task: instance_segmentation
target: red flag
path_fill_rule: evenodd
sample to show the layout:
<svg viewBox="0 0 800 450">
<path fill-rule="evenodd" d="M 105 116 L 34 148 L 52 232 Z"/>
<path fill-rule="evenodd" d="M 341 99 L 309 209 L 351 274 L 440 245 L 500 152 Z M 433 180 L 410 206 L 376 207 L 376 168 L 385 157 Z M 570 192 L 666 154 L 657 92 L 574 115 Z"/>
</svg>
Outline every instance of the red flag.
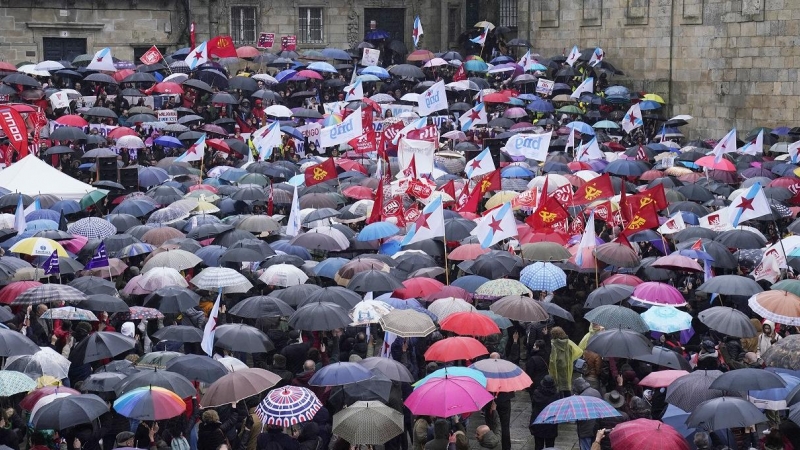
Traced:
<svg viewBox="0 0 800 450">
<path fill-rule="evenodd" d="M 404 210 L 404 221 L 407 223 L 415 223 L 421 214 L 421 211 L 416 203 Z"/>
<path fill-rule="evenodd" d="M 321 163 L 309 167 L 305 169 L 305 184 L 309 187 L 328 180 L 336 179 L 338 176 L 333 158 L 329 158 Z"/>
<path fill-rule="evenodd" d="M 5 108 L 0 108 L 0 127 L 6 135 L 9 140 L 10 146 L 5 159 L 8 166 L 12 165 L 13 159 L 11 156 L 12 148 L 17 150 L 18 154 L 18 161 L 28 155 L 28 134 L 24 119 L 20 113 L 13 108 L 7 107 Z"/>
<path fill-rule="evenodd" d="M 554 197 L 558 199 L 561 203 L 561 204 L 566 206 L 573 204 L 573 193 L 572 186 L 569 182 L 554 191 L 547 196 Z"/>
<path fill-rule="evenodd" d="M 499 169 L 497 169 L 485 175 L 478 183 L 480 190 L 482 196 L 485 192 L 502 190 L 501 179 L 501 174 Z"/>
<path fill-rule="evenodd" d="M 430 142 L 439 143 L 439 134 L 438 129 L 435 125 L 431 125 L 418 129 L 410 130 L 406 135 L 406 139 L 422 140 Z"/>
<path fill-rule="evenodd" d="M 417 171 L 416 166 L 415 155 L 412 155 L 412 157 L 409 163 L 408 167 L 402 170 L 402 176 L 408 178 L 417 178 Z"/>
<path fill-rule="evenodd" d="M 460 65 L 458 69 L 453 76 L 453 81 L 459 81 L 466 80 L 467 78 L 465 69 L 463 64 L 461 65 Z"/>
<path fill-rule="evenodd" d="M 382 133 L 382 139 L 384 143 L 384 150 L 388 152 L 388 151 L 392 151 L 396 152 L 398 149 L 398 145 L 392 142 L 394 138 L 405 126 L 402 120 L 398 120 L 398 121 L 383 129 L 381 133 Z"/>
<path fill-rule="evenodd" d="M 511 204 L 513 209 L 521 208 L 529 210 L 533 210 L 537 205 L 539 195 L 538 191 L 539 190 L 535 187 L 522 192 L 518 195 L 512 199 Z"/>
<path fill-rule="evenodd" d="M 353 149 L 353 151 L 359 154 L 363 154 L 375 151 L 377 147 L 376 142 L 376 133 L 371 130 L 365 131 L 362 135 L 347 142 Z"/>
<path fill-rule="evenodd" d="M 643 207 L 651 203 L 655 203 L 656 210 L 663 210 L 669 206 L 665 195 L 664 187 L 661 183 L 655 186 L 629 198 L 629 201 L 634 209 Z"/>
<path fill-rule="evenodd" d="M 624 245 L 632 249 L 633 248 L 632 246 L 625 235 L 624 231 L 613 241 Z"/>
<path fill-rule="evenodd" d="M 535 230 L 544 229 L 554 229 L 557 225 L 560 230 L 564 226 L 560 224 L 570 216 L 556 197 L 547 197 L 539 206 L 534 213 L 526 218 L 525 222 Z"/>
<path fill-rule="evenodd" d="M 441 186 L 438 190 L 445 193 L 454 199 L 454 200 L 457 199 L 455 192 L 455 185 L 454 180 L 449 180 L 448 182 Z"/>
<path fill-rule="evenodd" d="M 648 159 L 644 147 L 645 146 L 639 145 L 635 159 L 636 160 L 647 161 Z"/>
<path fill-rule="evenodd" d="M 583 214 L 579 214 L 570 222 L 568 233 L 572 235 L 581 234 L 585 231 L 585 219 Z"/>
<path fill-rule="evenodd" d="M 691 248 L 693 250 L 704 251 L 704 247 L 702 241 L 702 239 L 698 239 L 695 243 Z"/>
<path fill-rule="evenodd" d="M 627 194 L 624 182 L 621 187 L 621 191 L 619 205 L 619 210 L 622 218 L 627 221 L 630 221 L 634 213 L 634 209 L 638 210 L 638 208 L 633 208 L 629 203 L 627 199 Z"/>
<path fill-rule="evenodd" d="M 207 46 L 209 56 L 216 56 L 220 58 L 231 57 L 237 57 L 236 50 L 231 36 L 224 35 L 226 36 L 216 36 L 208 41 Z"/>
<path fill-rule="evenodd" d="M 587 182 L 579 188 L 576 191 L 573 196 L 573 205 L 584 205 L 602 199 L 612 197 L 614 194 L 613 186 L 609 174 L 604 174 Z"/>
<path fill-rule="evenodd" d="M 147 65 L 151 65 L 156 63 L 162 59 L 162 55 L 157 47 L 154 45 L 139 58 L 142 63 Z"/>
<path fill-rule="evenodd" d="M 433 191 L 433 187 L 429 184 L 419 179 L 415 178 L 410 180 L 406 189 L 406 194 L 416 197 L 418 199 L 423 200 L 427 199 L 432 195 Z"/>
<path fill-rule="evenodd" d="M 463 205 L 456 205 L 455 211 L 460 213 L 465 212 L 475 213 L 481 200 L 483 196 L 480 188 L 477 184 L 468 195 L 464 201 L 464 194 L 468 191 L 468 185 L 465 186 L 459 199 L 459 204 L 463 200 L 464 202 Z"/>
<path fill-rule="evenodd" d="M 372 209 L 370 215 L 367 219 L 366 223 L 369 224 L 376 222 L 381 221 L 382 217 L 384 198 L 384 188 L 383 190 L 384 181 L 382 177 L 379 181 L 379 184 L 376 190 L 376 195 Z"/>
<path fill-rule="evenodd" d="M 631 234 L 648 229 L 657 228 L 660 224 L 659 222 L 656 208 L 654 204 L 650 203 L 632 215 L 625 229 L 622 233 L 624 235 Z"/>
</svg>

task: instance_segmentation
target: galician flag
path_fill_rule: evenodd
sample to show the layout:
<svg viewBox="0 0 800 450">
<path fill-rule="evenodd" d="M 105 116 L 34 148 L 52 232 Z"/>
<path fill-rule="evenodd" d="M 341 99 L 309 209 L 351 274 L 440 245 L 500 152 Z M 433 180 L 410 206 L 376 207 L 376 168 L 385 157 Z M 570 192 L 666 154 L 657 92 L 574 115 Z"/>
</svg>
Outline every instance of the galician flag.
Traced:
<svg viewBox="0 0 800 450">
<path fill-rule="evenodd" d="M 576 158 L 579 161 L 586 161 L 598 159 L 603 159 L 605 155 L 600 149 L 595 136 L 588 143 L 581 145 Z"/>
<path fill-rule="evenodd" d="M 578 99 L 584 92 L 593 93 L 594 91 L 594 77 L 588 77 L 580 84 L 570 96 L 570 98 Z"/>
<path fill-rule="evenodd" d="M 483 30 L 477 37 L 470 39 L 470 41 L 474 43 L 482 46 L 484 45 L 489 32 L 490 31 L 489 26 L 486 26 Z"/>
<path fill-rule="evenodd" d="M 418 47 L 419 42 L 420 38 L 424 33 L 421 23 L 420 17 L 416 15 L 413 26 L 412 35 L 414 47 Z"/>
<path fill-rule="evenodd" d="M 491 211 L 480 220 L 477 225 L 470 233 L 477 237 L 479 242 L 484 249 L 489 247 L 504 239 L 519 236 L 510 201 L 500 207 Z"/>
<path fill-rule="evenodd" d="M 762 128 L 759 132 L 755 139 L 747 143 L 742 147 L 741 151 L 743 154 L 756 155 L 763 153 L 764 137 L 764 132 Z"/>
<path fill-rule="evenodd" d="M 589 64 L 592 68 L 596 66 L 603 61 L 604 57 L 604 52 L 602 48 L 598 47 L 596 47 L 590 59 Z"/>
<path fill-rule="evenodd" d="M 571 66 L 573 66 L 576 61 L 577 63 L 579 56 L 580 58 L 581 54 L 576 44 L 573 48 L 568 56 L 565 62 Z"/>
<path fill-rule="evenodd" d="M 277 120 L 255 131 L 251 136 L 252 141 L 255 148 L 258 153 L 261 160 L 265 161 L 271 157 L 275 147 L 279 147 L 281 145 L 282 133 L 280 129 L 280 122 Z"/>
<path fill-rule="evenodd" d="M 205 144 L 206 137 L 205 133 L 193 144 L 182 154 L 173 161 L 186 162 L 199 161 L 204 160 L 206 143 Z"/>
<path fill-rule="evenodd" d="M 194 70 L 200 65 L 206 63 L 208 60 L 208 54 L 207 43 L 208 42 L 204 41 L 190 52 L 185 59 L 186 64 L 188 65 L 190 70 Z"/>
<path fill-rule="evenodd" d="M 584 227 L 584 232 L 581 239 L 575 258 L 576 265 L 580 267 L 583 263 L 584 259 L 584 251 L 592 248 L 597 245 L 596 238 L 594 211 L 592 211 Z"/>
<path fill-rule="evenodd" d="M 474 158 L 467 162 L 465 170 L 468 179 L 493 172 L 496 168 L 488 147 L 487 147 Z"/>
<path fill-rule="evenodd" d="M 629 134 L 635 129 L 639 127 L 643 126 L 643 121 L 641 109 L 639 103 L 631 105 L 631 106 L 625 115 L 621 123 L 621 125 L 624 131 Z"/>
<path fill-rule="evenodd" d="M 787 147 L 788 152 L 790 156 L 792 164 L 796 164 L 800 159 L 799 157 L 798 159 L 798 155 L 800 152 L 800 141 L 796 141 L 796 142 L 789 144 Z"/>
<path fill-rule="evenodd" d="M 295 186 L 288 222 L 286 228 L 286 235 L 291 236 L 295 236 L 300 233 L 301 223 L 300 210 L 298 196 L 298 190 Z"/>
<path fill-rule="evenodd" d="M 407 245 L 424 240 L 439 237 L 443 237 L 445 233 L 444 222 L 443 207 L 441 197 L 437 196 L 434 200 L 424 208 L 421 214 L 411 226 L 408 232 L 400 245 Z"/>
<path fill-rule="evenodd" d="M 14 221 L 14 227 L 19 235 L 24 232 L 27 226 L 26 222 L 23 202 L 22 195 L 19 193 L 17 205 L 15 212 Z"/>
<path fill-rule="evenodd" d="M 760 182 L 756 182 L 748 189 L 736 196 L 732 201 L 728 208 L 728 215 L 729 222 L 734 228 L 739 226 L 741 223 L 751 219 L 758 218 L 772 213 L 771 209 L 765 194 L 761 186 Z"/>
<path fill-rule="evenodd" d="M 107 47 L 102 49 L 95 54 L 91 62 L 87 65 L 87 69 L 99 71 L 116 72 L 117 70 L 113 63 L 113 60 L 110 48 Z"/>
<path fill-rule="evenodd" d="M 364 99 L 364 95 L 362 81 L 358 79 L 351 85 L 346 86 L 343 90 L 345 93 L 345 101 L 347 102 Z"/>
<path fill-rule="evenodd" d="M 714 156 L 714 164 L 717 164 L 721 161 L 724 154 L 736 151 L 737 147 L 737 137 L 736 128 L 733 128 L 723 139 L 719 141 L 712 151 L 712 153 Z"/>
<path fill-rule="evenodd" d="M 461 131 L 467 131 L 476 125 L 481 124 L 487 124 L 487 115 L 484 104 L 481 102 L 471 109 L 467 111 L 461 116 L 459 118 L 459 122 L 461 127 Z"/>
<path fill-rule="evenodd" d="M 216 300 L 209 315 L 208 320 L 205 326 L 201 343 L 201 347 L 206 354 L 213 356 L 215 332 L 218 325 L 219 312 L 221 299 L 222 289 L 220 288 L 217 299 Z"/>
</svg>

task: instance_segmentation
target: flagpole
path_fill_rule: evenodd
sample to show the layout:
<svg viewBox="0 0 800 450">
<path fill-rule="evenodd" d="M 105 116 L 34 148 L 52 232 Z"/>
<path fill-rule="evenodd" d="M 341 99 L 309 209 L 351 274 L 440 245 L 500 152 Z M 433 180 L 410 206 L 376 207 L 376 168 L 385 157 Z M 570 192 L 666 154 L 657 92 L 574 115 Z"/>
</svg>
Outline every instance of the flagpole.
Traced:
<svg viewBox="0 0 800 450">
<path fill-rule="evenodd" d="M 446 231 L 446 227 L 443 227 L 443 241 L 445 269 L 446 285 L 449 285 L 449 266 L 447 246 Z"/>
</svg>

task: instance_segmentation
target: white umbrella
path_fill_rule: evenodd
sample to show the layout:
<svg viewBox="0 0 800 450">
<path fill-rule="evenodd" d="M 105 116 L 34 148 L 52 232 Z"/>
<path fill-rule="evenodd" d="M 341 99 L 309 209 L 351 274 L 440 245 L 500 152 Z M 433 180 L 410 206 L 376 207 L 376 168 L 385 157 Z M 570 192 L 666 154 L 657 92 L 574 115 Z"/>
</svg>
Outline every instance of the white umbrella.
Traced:
<svg viewBox="0 0 800 450">
<path fill-rule="evenodd" d="M 268 285 L 285 287 L 303 284 L 308 280 L 308 276 L 300 269 L 290 264 L 276 264 L 269 267 L 263 272 L 259 278 L 261 281 Z"/>
<path fill-rule="evenodd" d="M 121 148 L 136 149 L 140 149 L 146 146 L 140 137 L 136 136 L 127 135 L 117 139 L 117 147 Z"/>
<path fill-rule="evenodd" d="M 36 64 L 34 67 L 35 70 L 48 71 L 53 71 L 60 70 L 66 68 L 62 64 L 56 61 L 49 60 L 45 60 Z"/>
<path fill-rule="evenodd" d="M 277 117 L 287 117 L 285 118 L 291 117 L 293 113 L 290 109 L 285 106 L 281 105 L 272 105 L 265 109 L 265 114 L 270 116 Z"/>
<path fill-rule="evenodd" d="M 185 270 L 193 267 L 202 262 L 202 259 L 193 254 L 184 250 L 176 249 L 159 253 L 146 262 L 142 269 L 142 273 L 146 273 L 153 269 L 160 267 L 167 267 L 179 270 Z"/>
<path fill-rule="evenodd" d="M 180 273 L 176 269 L 168 267 L 158 267 L 152 269 L 145 273 L 139 281 L 139 285 L 144 289 L 151 292 L 163 287 L 171 286 L 188 287 L 188 283 Z"/>
<path fill-rule="evenodd" d="M 453 297 L 447 297 L 445 298 L 437 299 L 428 306 L 428 310 L 432 313 L 435 314 L 440 321 L 452 314 L 459 312 L 466 312 L 475 310 L 474 306 L 466 302 L 465 300 Z"/>
<path fill-rule="evenodd" d="M 14 370 L 24 373 L 35 380 L 44 375 L 50 375 L 57 379 L 66 379 L 71 362 L 59 353 L 48 347 L 41 347 L 41 350 L 31 355 L 24 355 L 12 356 L 7 359 L 4 370 Z"/>
<path fill-rule="evenodd" d="M 234 292 L 244 293 L 253 287 L 249 280 L 237 271 L 229 268 L 215 267 L 210 267 L 205 269 L 191 280 L 192 284 L 201 289 L 210 290 L 214 291 L 223 288 L 223 293 L 236 293 Z"/>
<path fill-rule="evenodd" d="M 355 305 L 356 306 L 348 312 L 353 321 L 352 326 L 366 325 L 379 322 L 380 318 L 387 314 L 394 308 L 385 302 L 373 300 L 365 300 Z"/>
</svg>

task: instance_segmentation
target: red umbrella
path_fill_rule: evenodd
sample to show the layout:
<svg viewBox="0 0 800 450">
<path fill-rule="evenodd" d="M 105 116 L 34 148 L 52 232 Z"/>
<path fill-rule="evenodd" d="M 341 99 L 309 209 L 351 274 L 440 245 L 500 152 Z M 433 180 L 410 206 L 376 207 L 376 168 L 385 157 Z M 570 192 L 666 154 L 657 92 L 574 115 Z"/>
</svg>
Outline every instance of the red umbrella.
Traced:
<svg viewBox="0 0 800 450">
<path fill-rule="evenodd" d="M 368 173 L 364 166 L 355 161 L 349 159 L 343 158 L 335 158 L 334 162 L 336 166 L 341 168 L 346 171 L 357 171 L 366 174 Z"/>
<path fill-rule="evenodd" d="M 590 166 L 587 162 L 581 161 L 573 161 L 566 164 L 571 171 L 576 172 L 582 170 L 593 170 L 592 166 Z"/>
<path fill-rule="evenodd" d="M 35 281 L 19 281 L 17 282 L 13 282 L 0 289 L 0 303 L 5 304 L 10 304 L 22 293 L 30 289 L 41 285 L 42 283 Z"/>
<path fill-rule="evenodd" d="M 127 77 L 135 73 L 135 71 L 130 69 L 124 69 L 116 72 L 112 75 L 112 77 L 115 81 L 120 82 Z"/>
<path fill-rule="evenodd" d="M 457 261 L 474 260 L 479 256 L 483 254 L 487 253 L 492 250 L 488 248 L 482 248 L 480 244 L 467 244 L 459 246 L 448 255 L 449 259 Z"/>
<path fill-rule="evenodd" d="M 441 330 L 450 331 L 463 336 L 488 336 L 500 333 L 500 329 L 490 317 L 473 311 L 468 311 L 450 314 L 440 322 Z"/>
<path fill-rule="evenodd" d="M 506 94 L 498 92 L 488 94 L 483 97 L 483 101 L 487 103 L 505 103 L 510 100 L 510 96 Z"/>
<path fill-rule="evenodd" d="M 16 67 L 12 64 L 4 61 L 0 61 L 0 71 L 5 72 L 17 72 L 17 67 Z"/>
<path fill-rule="evenodd" d="M 426 361 L 430 361 L 447 362 L 461 360 L 471 360 L 483 355 L 490 353 L 483 344 L 474 338 L 468 337 L 451 337 L 436 342 L 428 348 L 424 355 Z"/>
<path fill-rule="evenodd" d="M 685 438 L 674 428 L 660 421 L 647 419 L 638 419 L 631 421 L 616 425 L 609 436 L 612 448 L 616 450 L 689 450 L 689 445 Z"/>
<path fill-rule="evenodd" d="M 404 299 L 415 298 L 421 298 L 431 294 L 440 290 L 444 287 L 444 284 L 434 279 L 423 277 L 418 277 L 416 278 L 411 278 L 402 282 L 404 288 L 398 289 L 393 292 L 392 296 L 398 298 Z"/>
<path fill-rule="evenodd" d="M 428 50 L 424 49 L 415 50 L 415 51 L 408 55 L 407 61 L 427 61 L 432 59 L 436 56 Z"/>
<path fill-rule="evenodd" d="M 635 287 L 644 282 L 644 281 L 637 277 L 633 275 L 621 274 L 614 274 L 603 281 L 601 284 L 606 286 L 616 284 L 621 284 L 633 287 Z"/>
<path fill-rule="evenodd" d="M 653 372 L 644 377 L 639 383 L 642 386 L 657 388 L 668 387 L 672 382 L 681 377 L 689 374 L 689 372 L 682 370 L 663 370 L 654 372 Z"/>
<path fill-rule="evenodd" d="M 373 200 L 375 196 L 374 192 L 372 189 L 362 186 L 355 185 L 345 188 L 342 192 L 345 196 L 353 199 L 362 200 Z"/>
<path fill-rule="evenodd" d="M 734 164 L 730 161 L 724 158 L 721 158 L 719 162 L 715 162 L 715 157 L 716 156 L 712 155 L 702 157 L 695 161 L 695 164 L 702 167 L 706 167 L 710 169 L 725 171 L 730 172 L 736 172 L 736 168 Z"/>
<path fill-rule="evenodd" d="M 661 178 L 665 176 L 663 171 L 657 170 L 649 170 L 645 172 L 639 177 L 639 179 L 645 181 L 652 181 L 656 179 Z"/>
<path fill-rule="evenodd" d="M 463 299 L 468 302 L 472 300 L 472 294 L 462 288 L 455 286 L 444 286 L 441 290 L 428 295 L 421 300 L 428 302 L 432 302 L 439 299 L 444 298 L 451 297 L 456 298 Z M 479 245 L 478 243 L 473 245 Z"/>
<path fill-rule="evenodd" d="M 24 410 L 31 411 L 38 401 L 45 396 L 58 393 L 65 393 L 73 395 L 80 395 L 80 392 L 74 389 L 62 386 L 45 386 L 32 391 L 28 394 L 20 401 L 19 406 Z"/>
<path fill-rule="evenodd" d="M 225 152 L 230 154 L 231 150 L 227 143 L 225 143 L 223 139 L 207 139 L 206 144 L 210 147 L 216 150 Z"/>
<path fill-rule="evenodd" d="M 301 70 L 291 77 L 294 78 L 304 78 L 321 80 L 324 78 L 320 74 L 312 70 L 306 70 Z"/>
<path fill-rule="evenodd" d="M 120 138 L 124 136 L 138 136 L 138 134 L 132 129 L 128 127 L 118 127 L 108 132 L 108 137 L 115 140 Z"/>
<path fill-rule="evenodd" d="M 55 121 L 59 124 L 67 126 L 71 126 L 79 128 L 88 127 L 88 122 L 84 118 L 78 115 L 70 114 L 72 115 L 65 115 L 58 118 Z"/>
<path fill-rule="evenodd" d="M 197 190 L 205 190 L 210 192 L 214 194 L 218 193 L 218 192 L 217 188 L 211 185 L 205 184 L 196 184 L 191 186 L 187 189 L 191 192 Z"/>
<path fill-rule="evenodd" d="M 179 84 L 172 82 L 162 82 L 157 84 L 153 88 L 153 92 L 165 94 L 183 94 L 184 92 L 182 88 Z"/>
<path fill-rule="evenodd" d="M 259 56 L 260 54 L 259 50 L 251 46 L 243 46 L 236 49 L 237 57 L 242 58 L 253 58 Z"/>
</svg>

